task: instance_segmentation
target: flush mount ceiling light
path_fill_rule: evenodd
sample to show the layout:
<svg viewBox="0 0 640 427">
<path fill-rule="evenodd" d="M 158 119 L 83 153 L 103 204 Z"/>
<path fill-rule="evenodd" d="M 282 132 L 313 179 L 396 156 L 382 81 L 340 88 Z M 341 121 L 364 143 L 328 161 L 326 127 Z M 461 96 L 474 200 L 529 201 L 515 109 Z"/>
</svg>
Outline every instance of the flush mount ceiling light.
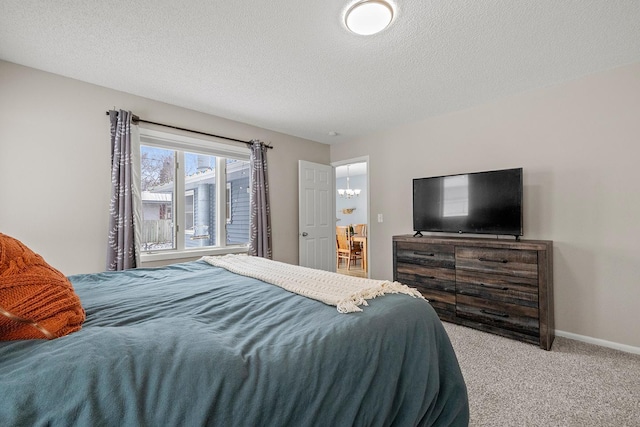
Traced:
<svg viewBox="0 0 640 427">
<path fill-rule="evenodd" d="M 371 35 L 379 32 L 386 28 L 392 20 L 393 16 L 393 9 L 387 2 L 380 0 L 366 0 L 354 4 L 347 12 L 345 18 L 345 23 L 348 29 L 356 34 L 365 35 Z"/>
</svg>

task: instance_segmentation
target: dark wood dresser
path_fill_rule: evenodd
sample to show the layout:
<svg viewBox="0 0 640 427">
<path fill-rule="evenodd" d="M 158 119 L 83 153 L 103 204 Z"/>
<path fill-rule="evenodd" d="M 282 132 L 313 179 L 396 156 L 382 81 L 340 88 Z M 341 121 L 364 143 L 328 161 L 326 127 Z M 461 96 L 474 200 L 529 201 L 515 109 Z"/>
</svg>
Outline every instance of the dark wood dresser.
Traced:
<svg viewBox="0 0 640 427">
<path fill-rule="evenodd" d="M 393 237 L 393 270 L 394 280 L 418 289 L 429 301 L 442 320 L 464 325 L 488 332 L 535 344 L 546 350 L 550 349 L 554 338 L 553 295 L 552 241 L 422 236 L 401 235 Z"/>
</svg>

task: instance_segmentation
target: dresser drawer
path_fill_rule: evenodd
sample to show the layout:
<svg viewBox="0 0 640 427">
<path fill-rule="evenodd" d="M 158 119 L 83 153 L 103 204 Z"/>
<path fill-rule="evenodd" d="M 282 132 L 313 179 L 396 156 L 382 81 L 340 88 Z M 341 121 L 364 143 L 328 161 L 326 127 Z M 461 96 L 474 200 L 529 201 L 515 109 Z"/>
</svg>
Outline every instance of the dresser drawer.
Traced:
<svg viewBox="0 0 640 427">
<path fill-rule="evenodd" d="M 410 264 L 405 264 L 397 263 L 395 280 L 410 287 L 415 288 L 429 301 L 439 314 L 441 310 L 446 310 L 452 317 L 455 313 L 456 295 L 456 271 L 449 268 L 426 267 Z"/>
<path fill-rule="evenodd" d="M 447 321 L 455 323 L 456 319 L 455 302 L 450 302 L 446 300 L 454 298 L 454 297 L 449 298 L 449 294 L 445 295 L 435 295 L 431 292 L 427 292 L 422 294 L 423 295 L 436 312 L 440 320 Z"/>
<path fill-rule="evenodd" d="M 455 251 L 455 265 L 457 270 L 464 270 L 478 272 L 533 278 L 538 278 L 538 267 L 537 252 L 528 250 L 501 249 L 485 248 L 463 247 L 457 247 Z"/>
<path fill-rule="evenodd" d="M 399 262 L 397 262 L 394 274 L 394 280 L 411 287 L 415 287 L 429 302 L 438 314 L 441 320 L 453 321 L 455 317 L 455 270 L 450 268 L 434 267 L 429 267 L 421 265 Z"/>
<path fill-rule="evenodd" d="M 504 329 L 510 330 L 530 335 L 539 335 L 539 321 L 537 308 L 497 301 L 491 301 L 481 298 L 458 294 L 456 297 L 456 316 L 462 318 Z"/>
<path fill-rule="evenodd" d="M 460 295 L 467 295 L 494 301 L 498 301 L 538 308 L 539 291 L 537 279 L 522 277 L 511 276 L 456 270 L 456 293 Z"/>
<path fill-rule="evenodd" d="M 396 273 L 395 280 L 409 286 L 431 289 L 454 293 L 456 288 L 456 279 L 455 270 L 446 268 L 436 267 L 427 267 L 419 265 L 398 262 L 396 268 Z"/>
<path fill-rule="evenodd" d="M 455 251 L 453 245 L 424 244 L 409 242 L 396 242 L 396 258 L 397 262 L 421 265 L 425 266 L 449 268 L 453 269 L 455 265 Z"/>
<path fill-rule="evenodd" d="M 456 310 L 456 297 L 455 292 L 445 291 L 440 289 L 416 285 L 415 287 L 436 311 L 441 320 L 454 321 Z"/>
</svg>

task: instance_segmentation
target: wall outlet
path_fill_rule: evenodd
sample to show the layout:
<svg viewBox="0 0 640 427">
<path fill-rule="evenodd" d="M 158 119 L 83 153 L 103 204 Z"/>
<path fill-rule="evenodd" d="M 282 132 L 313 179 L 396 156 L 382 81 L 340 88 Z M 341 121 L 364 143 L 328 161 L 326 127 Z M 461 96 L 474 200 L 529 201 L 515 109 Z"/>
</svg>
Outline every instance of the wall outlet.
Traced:
<svg viewBox="0 0 640 427">
<path fill-rule="evenodd" d="M 378 223 L 382 223 L 383 221 L 383 214 L 379 213 L 377 216 Z"/>
</svg>

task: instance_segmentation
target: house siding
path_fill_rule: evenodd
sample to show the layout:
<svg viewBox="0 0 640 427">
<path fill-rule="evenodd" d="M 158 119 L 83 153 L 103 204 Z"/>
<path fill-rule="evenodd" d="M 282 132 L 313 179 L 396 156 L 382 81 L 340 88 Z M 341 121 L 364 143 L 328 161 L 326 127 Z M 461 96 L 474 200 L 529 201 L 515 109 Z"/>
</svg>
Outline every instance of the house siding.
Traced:
<svg viewBox="0 0 640 427">
<path fill-rule="evenodd" d="M 227 245 L 238 244 L 243 244 L 248 243 L 249 239 L 250 215 L 249 203 L 250 197 L 249 190 L 249 178 L 247 174 L 243 174 L 241 170 L 228 175 L 228 179 L 231 184 L 231 222 L 227 224 Z"/>
</svg>

